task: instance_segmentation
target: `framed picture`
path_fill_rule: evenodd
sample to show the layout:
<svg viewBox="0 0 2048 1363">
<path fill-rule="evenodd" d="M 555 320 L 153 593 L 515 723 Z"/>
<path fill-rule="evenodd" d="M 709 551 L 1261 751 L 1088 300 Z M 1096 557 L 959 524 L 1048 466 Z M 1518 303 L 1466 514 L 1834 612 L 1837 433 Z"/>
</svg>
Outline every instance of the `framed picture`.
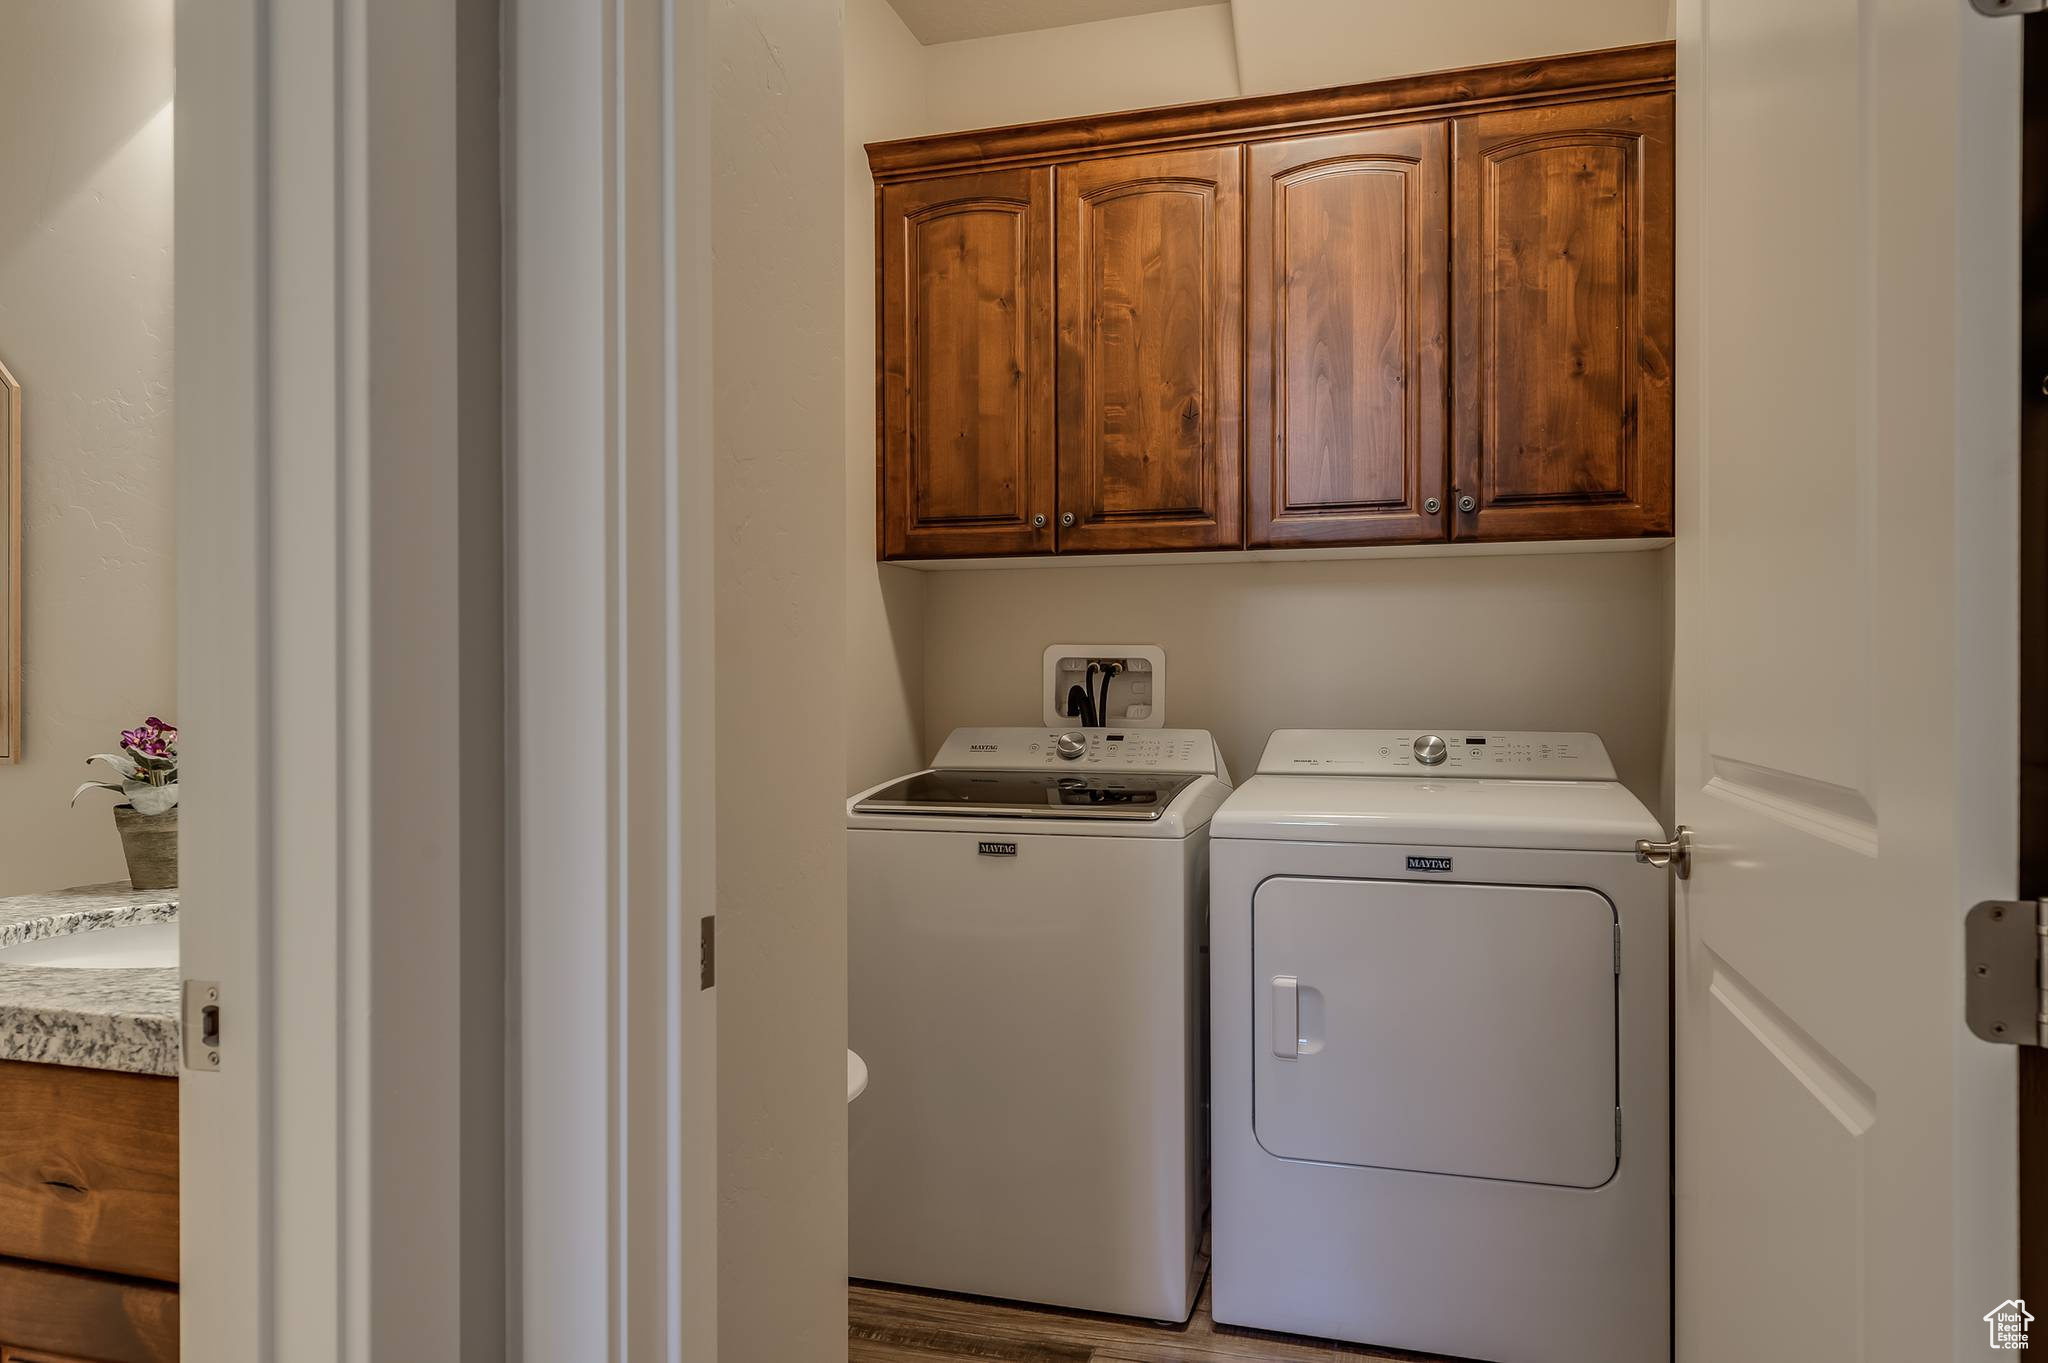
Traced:
<svg viewBox="0 0 2048 1363">
<path fill-rule="evenodd" d="M 21 387 L 4 365 L 0 363 L 0 764 L 21 761 L 22 717 L 21 541 L 22 535 L 21 490 Z"/>
</svg>

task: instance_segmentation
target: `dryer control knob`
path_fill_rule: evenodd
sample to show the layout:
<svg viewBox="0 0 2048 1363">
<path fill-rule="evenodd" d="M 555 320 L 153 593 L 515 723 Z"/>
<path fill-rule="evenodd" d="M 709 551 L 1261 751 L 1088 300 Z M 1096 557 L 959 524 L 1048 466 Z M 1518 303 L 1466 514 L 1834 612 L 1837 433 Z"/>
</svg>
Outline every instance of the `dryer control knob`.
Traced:
<svg viewBox="0 0 2048 1363">
<path fill-rule="evenodd" d="M 1056 742 L 1056 750 L 1060 759 L 1075 760 L 1083 756 L 1086 750 L 1086 737 L 1080 730 L 1064 732 L 1058 736 Z"/>
<path fill-rule="evenodd" d="M 1426 735 L 1415 740 L 1413 746 L 1414 755 L 1423 766 L 1433 766 L 1441 764 L 1446 760 L 1448 750 L 1446 742 L 1442 737 L 1434 735 Z"/>
</svg>

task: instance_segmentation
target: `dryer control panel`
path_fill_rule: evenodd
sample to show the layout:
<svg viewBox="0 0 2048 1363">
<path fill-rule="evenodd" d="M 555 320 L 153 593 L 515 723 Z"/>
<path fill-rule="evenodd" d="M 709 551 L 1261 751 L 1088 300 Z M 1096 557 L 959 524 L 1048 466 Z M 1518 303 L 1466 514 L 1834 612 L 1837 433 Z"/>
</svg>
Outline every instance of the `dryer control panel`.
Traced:
<svg viewBox="0 0 2048 1363">
<path fill-rule="evenodd" d="M 933 768 L 998 770 L 1083 769 L 1172 774 L 1212 774 L 1219 770 L 1215 746 L 1209 731 L 1160 728 L 1069 728 L 976 727 L 955 729 L 933 760 Z"/>
<path fill-rule="evenodd" d="M 1614 781 L 1617 777 L 1602 740 L 1590 733 L 1513 731 L 1451 728 L 1370 730 L 1275 730 L 1259 763 L 1258 773 L 1365 776 L 1578 780 Z"/>
</svg>

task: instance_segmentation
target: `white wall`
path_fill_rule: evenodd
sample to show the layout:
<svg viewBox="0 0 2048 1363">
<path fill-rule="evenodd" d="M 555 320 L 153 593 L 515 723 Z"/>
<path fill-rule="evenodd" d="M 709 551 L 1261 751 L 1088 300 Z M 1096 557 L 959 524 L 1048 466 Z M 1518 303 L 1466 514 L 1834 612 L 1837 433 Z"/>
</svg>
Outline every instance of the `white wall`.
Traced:
<svg viewBox="0 0 2048 1363">
<path fill-rule="evenodd" d="M 1655 810 L 1662 802 L 1668 644 L 1662 621 L 1670 587 L 1668 550 L 1598 554 L 964 571 L 931 574 L 927 622 L 927 731 L 936 738 L 959 724 L 1041 724 L 1040 671 L 1043 647 L 1057 641 L 1154 643 L 1167 650 L 1168 724 L 1213 729 L 1235 780 L 1251 774 L 1269 731 L 1278 727 L 1391 727 L 1432 724 L 1598 732 L 1607 741 L 1622 779 Z"/>
<path fill-rule="evenodd" d="M 847 609 L 844 35 L 841 0 L 727 0 L 712 7 L 712 381 L 716 560 L 719 1167 L 719 1356 L 724 1363 L 784 1363 L 845 1358 L 846 1156 L 844 1089 L 846 990 L 844 784 Z"/>
<path fill-rule="evenodd" d="M 875 197 L 863 144 L 914 135 L 928 128 L 922 48 L 886 0 L 847 0 L 845 115 L 845 270 L 847 670 L 847 789 L 850 794 L 923 762 L 930 754 L 922 751 L 924 574 L 875 562 L 876 485 L 876 382 Z"/>
<path fill-rule="evenodd" d="M 1353 0 L 1234 0 L 1235 27 L 1244 94 L 1259 94 L 1363 82 L 1416 73 L 1667 39 L 1675 32 L 1670 0 L 1458 0 L 1453 6 L 1424 0 L 1397 0 L 1369 5 Z"/>
<path fill-rule="evenodd" d="M 0 49 L 0 357 L 23 387 L 24 761 L 0 768 L 0 895 L 122 878 L 126 873 L 105 794 L 90 795 L 66 808 L 89 754 L 113 748 L 120 729 L 152 713 L 176 721 L 172 431 L 172 4 L 167 0 L 80 4 L 67 0 L 16 0 L 7 7 Z"/>
<path fill-rule="evenodd" d="M 1462 0 L 1453 8 L 1428 0 L 1234 0 L 1228 3 L 934 45 L 925 49 L 929 133 L 1344 84 L 1520 58 L 1663 40 L 1675 32 L 1671 0 Z"/>
<path fill-rule="evenodd" d="M 929 84 L 927 132 L 951 131 L 1229 97 L 1239 93 L 1230 4 L 1145 14 L 1078 25 L 940 44 L 925 49 Z"/>
</svg>

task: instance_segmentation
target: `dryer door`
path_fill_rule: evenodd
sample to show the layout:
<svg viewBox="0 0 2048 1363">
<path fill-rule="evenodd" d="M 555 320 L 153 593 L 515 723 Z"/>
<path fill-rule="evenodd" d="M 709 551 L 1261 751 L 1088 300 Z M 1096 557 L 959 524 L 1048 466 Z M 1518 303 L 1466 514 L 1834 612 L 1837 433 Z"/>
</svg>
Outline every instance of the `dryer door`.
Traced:
<svg viewBox="0 0 2048 1363">
<path fill-rule="evenodd" d="M 1281 1158 L 1588 1188 L 1608 1182 L 1618 1164 L 1616 914 L 1605 896 L 1582 888 L 1277 877 L 1260 885 L 1253 899 L 1254 1127 L 1260 1146 Z"/>
</svg>

